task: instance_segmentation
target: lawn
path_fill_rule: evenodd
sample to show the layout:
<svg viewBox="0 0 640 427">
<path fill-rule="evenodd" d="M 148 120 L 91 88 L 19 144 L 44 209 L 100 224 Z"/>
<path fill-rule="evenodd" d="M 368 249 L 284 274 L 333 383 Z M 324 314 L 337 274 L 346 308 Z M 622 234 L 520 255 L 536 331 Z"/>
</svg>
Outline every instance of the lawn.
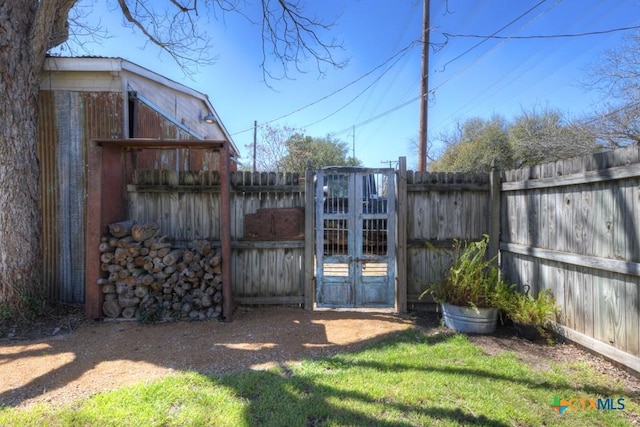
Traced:
<svg viewBox="0 0 640 427">
<path fill-rule="evenodd" d="M 54 407 L 39 404 L 26 409 L 4 408 L 0 411 L 1 426 L 210 426 L 313 426 L 351 425 L 404 426 L 441 425 L 526 426 L 532 425 L 605 426 L 629 425 L 640 419 L 639 396 L 626 395 L 621 385 L 583 363 L 552 364 L 550 369 L 536 369 L 522 362 L 512 352 L 489 356 L 463 335 L 442 333 L 430 336 L 418 329 L 411 329 L 369 346 L 361 351 L 281 366 L 267 371 L 246 371 L 220 376 L 209 376 L 187 371 L 160 381 L 96 395 L 69 405 Z M 564 405 L 569 407 L 561 414 L 551 407 Z"/>
</svg>

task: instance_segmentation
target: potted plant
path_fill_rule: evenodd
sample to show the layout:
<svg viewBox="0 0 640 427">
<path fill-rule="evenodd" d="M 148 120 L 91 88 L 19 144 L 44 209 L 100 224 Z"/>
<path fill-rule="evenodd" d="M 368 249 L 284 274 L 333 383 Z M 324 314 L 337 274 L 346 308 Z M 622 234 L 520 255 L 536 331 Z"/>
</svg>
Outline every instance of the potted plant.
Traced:
<svg viewBox="0 0 640 427">
<path fill-rule="evenodd" d="M 558 310 L 555 299 L 549 288 L 542 291 L 534 298 L 529 294 L 529 286 L 525 286 L 525 293 L 514 292 L 511 298 L 505 298 L 504 302 L 501 307 L 506 314 L 513 322 L 517 334 L 526 339 L 536 342 L 539 338 L 549 336 L 544 327 L 547 322 L 554 320 Z"/>
<path fill-rule="evenodd" d="M 442 280 L 430 284 L 420 296 L 422 298 L 427 295 L 431 295 L 434 301 L 441 305 L 445 325 L 460 332 L 471 333 L 492 333 L 496 327 L 498 315 L 498 311 L 501 307 L 502 301 L 507 300 L 513 292 L 513 288 L 501 279 L 498 268 L 493 264 L 493 259 L 486 259 L 486 252 L 488 244 L 488 236 L 484 235 L 482 240 L 473 242 L 463 242 L 456 240 L 454 244 L 455 258 L 453 264 L 444 274 Z"/>
</svg>

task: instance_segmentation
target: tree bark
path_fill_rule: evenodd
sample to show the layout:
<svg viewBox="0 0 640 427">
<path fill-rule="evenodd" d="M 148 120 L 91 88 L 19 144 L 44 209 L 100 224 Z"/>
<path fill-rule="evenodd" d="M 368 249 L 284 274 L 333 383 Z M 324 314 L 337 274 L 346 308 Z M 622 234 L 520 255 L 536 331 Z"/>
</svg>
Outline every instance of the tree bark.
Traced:
<svg viewBox="0 0 640 427">
<path fill-rule="evenodd" d="M 9 0 L 0 5 L 0 82 L 0 93 L 4 94 L 0 107 L 0 186 L 0 239 L 3 243 L 0 247 L 0 303 L 15 307 L 25 298 L 42 296 L 42 272 L 40 240 L 41 230 L 39 167 L 36 150 L 37 142 L 36 124 L 37 120 L 38 70 L 43 63 L 31 55 L 30 37 L 31 25 L 35 18 L 36 1 Z"/>
<path fill-rule="evenodd" d="M 46 294 L 42 287 L 43 270 L 40 241 L 42 225 L 40 203 L 40 172 L 37 154 L 37 104 L 41 71 L 47 50 L 65 41 L 68 36 L 68 12 L 78 0 L 4 0 L 0 5 L 0 92 L 3 98 L 0 106 L 0 189 L 0 239 L 3 243 L 0 247 L 0 304 L 20 312 L 20 304 L 34 298 L 43 298 Z"/>
</svg>

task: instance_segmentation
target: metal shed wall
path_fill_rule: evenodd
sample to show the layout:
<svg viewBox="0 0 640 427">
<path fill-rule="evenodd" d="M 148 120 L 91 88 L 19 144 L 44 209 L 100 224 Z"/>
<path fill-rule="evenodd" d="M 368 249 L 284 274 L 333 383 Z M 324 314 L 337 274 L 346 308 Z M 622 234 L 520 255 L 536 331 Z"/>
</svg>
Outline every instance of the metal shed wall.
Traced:
<svg viewBox="0 0 640 427">
<path fill-rule="evenodd" d="M 45 286 L 50 299 L 58 301 L 80 303 L 84 302 L 85 256 L 84 238 L 85 226 L 86 162 L 86 146 L 92 138 L 120 138 L 122 133 L 122 97 L 120 93 L 102 92 L 41 91 L 39 102 L 39 133 L 38 150 L 41 166 L 41 204 L 43 211 L 43 228 L 42 243 Z"/>
</svg>

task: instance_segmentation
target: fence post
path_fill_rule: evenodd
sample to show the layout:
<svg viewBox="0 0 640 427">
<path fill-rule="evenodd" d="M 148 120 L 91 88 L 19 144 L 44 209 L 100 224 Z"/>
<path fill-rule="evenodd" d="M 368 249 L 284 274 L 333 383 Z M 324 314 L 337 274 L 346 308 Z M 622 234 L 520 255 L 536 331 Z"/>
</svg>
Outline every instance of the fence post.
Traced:
<svg viewBox="0 0 640 427">
<path fill-rule="evenodd" d="M 315 298 L 314 291 L 314 256 L 315 236 L 314 229 L 315 218 L 314 213 L 315 207 L 314 198 L 315 194 L 314 189 L 314 172 L 310 162 L 307 162 L 305 173 L 305 231 L 304 268 L 304 305 L 306 310 L 313 310 Z"/>
<path fill-rule="evenodd" d="M 220 160 L 221 216 L 220 232 L 221 238 L 222 253 L 223 305 L 222 316 L 225 322 L 231 322 L 233 319 L 233 311 L 234 305 L 232 291 L 233 287 L 231 281 L 232 274 L 231 266 L 232 260 L 231 237 L 231 211 L 230 207 L 231 199 L 231 187 L 230 156 L 229 143 L 225 141 L 220 156 Z"/>
<path fill-rule="evenodd" d="M 490 191 L 489 238 L 488 251 L 487 256 L 494 259 L 494 264 L 498 267 L 498 258 L 500 243 L 500 225 L 501 203 L 501 185 L 500 172 L 497 166 L 496 158 L 491 162 L 491 171 L 489 176 L 490 184 Z"/>
<path fill-rule="evenodd" d="M 396 307 L 399 313 L 403 313 L 407 311 L 407 264 L 406 260 L 407 254 L 407 180 L 406 157 L 400 157 L 398 162 L 397 199 L 397 220 L 396 224 L 397 230 L 396 239 L 396 274 L 397 278 L 396 299 Z"/>
</svg>

